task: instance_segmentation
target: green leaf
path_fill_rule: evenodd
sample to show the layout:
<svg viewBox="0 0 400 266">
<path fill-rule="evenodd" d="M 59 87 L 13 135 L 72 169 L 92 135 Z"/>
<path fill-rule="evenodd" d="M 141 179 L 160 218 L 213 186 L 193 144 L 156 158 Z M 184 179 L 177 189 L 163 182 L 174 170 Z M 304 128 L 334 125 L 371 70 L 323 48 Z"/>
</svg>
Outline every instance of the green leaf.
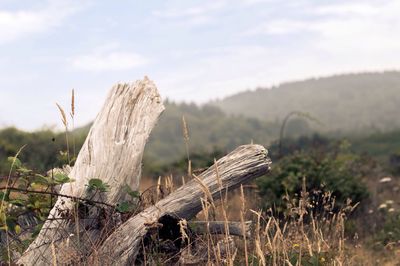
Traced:
<svg viewBox="0 0 400 266">
<path fill-rule="evenodd" d="M 18 168 L 22 166 L 22 164 L 20 160 L 16 157 L 8 157 L 8 162 L 10 162 L 13 166 Z"/>
<path fill-rule="evenodd" d="M 132 202 L 126 201 L 122 202 L 118 204 L 117 203 L 116 209 L 118 212 L 125 213 L 133 211 L 135 206 Z"/>
<path fill-rule="evenodd" d="M 18 187 L 21 188 L 26 188 L 29 184 L 30 183 L 27 177 L 22 176 L 18 178 Z"/>
<path fill-rule="evenodd" d="M 31 239 L 26 239 L 21 241 L 22 245 L 21 247 L 23 250 L 24 251 L 28 248 L 32 241 Z"/>
<path fill-rule="evenodd" d="M 4 224 L 7 218 L 6 214 L 4 213 L 6 212 L 1 212 L 0 215 L 0 224 Z"/>
<path fill-rule="evenodd" d="M 54 181 L 59 184 L 64 184 L 70 182 L 71 180 L 68 176 L 68 175 L 61 173 L 56 173 L 54 176 Z"/>
<path fill-rule="evenodd" d="M 0 199 L 3 201 L 7 202 L 9 201 L 10 191 L 11 190 L 5 190 L 4 192 L 0 192 Z"/>
<path fill-rule="evenodd" d="M 90 185 L 88 186 L 95 187 L 99 187 L 103 185 L 103 181 L 100 179 L 93 178 L 95 179 L 90 179 L 88 183 Z"/>
<path fill-rule="evenodd" d="M 50 182 L 49 181 L 45 176 L 39 174 L 35 174 L 33 182 L 39 184 L 45 185 L 49 185 Z"/>
<path fill-rule="evenodd" d="M 33 205 L 36 209 L 39 209 L 41 205 L 40 202 L 41 201 L 36 200 Z"/>
<path fill-rule="evenodd" d="M 25 206 L 25 201 L 20 199 L 15 199 L 11 200 L 8 202 L 16 206 L 21 206 L 19 207 Z"/>
<path fill-rule="evenodd" d="M 36 238 L 37 234 L 38 235 L 42 228 L 43 224 L 39 224 L 37 225 L 36 225 L 31 235 L 32 238 Z"/>
<path fill-rule="evenodd" d="M 132 191 L 127 193 L 133 198 L 140 198 L 140 192 L 138 191 Z"/>
<path fill-rule="evenodd" d="M 18 236 L 21 232 L 21 228 L 18 224 L 14 226 L 16 227 L 14 229 L 17 235 L 18 233 Z"/>
<path fill-rule="evenodd" d="M 16 220 L 14 217 L 7 217 L 6 220 L 6 225 L 10 231 L 15 232 Z"/>
<path fill-rule="evenodd" d="M 292 265 L 297 265 L 299 255 L 295 253 L 294 253 L 290 256 L 289 260 Z"/>
<path fill-rule="evenodd" d="M 109 185 L 105 183 L 100 179 L 93 178 L 95 179 L 90 179 L 88 183 L 88 187 L 89 191 L 95 190 L 99 190 L 100 192 L 104 192 L 108 191 L 109 187 Z"/>
<path fill-rule="evenodd" d="M 33 171 L 24 167 L 18 167 L 18 172 L 19 172 L 26 175 L 32 172 Z"/>
<path fill-rule="evenodd" d="M 140 193 L 139 191 L 135 191 L 130 188 L 130 186 L 126 184 L 125 187 L 125 189 L 128 195 L 133 199 L 140 198 Z"/>
</svg>

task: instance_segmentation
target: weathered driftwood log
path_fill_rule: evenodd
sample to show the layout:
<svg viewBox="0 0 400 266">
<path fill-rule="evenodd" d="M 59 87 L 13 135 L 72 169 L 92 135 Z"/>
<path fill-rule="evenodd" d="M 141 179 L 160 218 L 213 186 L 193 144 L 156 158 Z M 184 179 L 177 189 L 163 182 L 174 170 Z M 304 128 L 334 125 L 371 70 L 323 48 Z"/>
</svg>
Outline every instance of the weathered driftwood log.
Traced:
<svg viewBox="0 0 400 266">
<path fill-rule="evenodd" d="M 228 228 L 228 232 L 226 232 L 225 227 L 225 221 L 208 221 L 210 222 L 202 221 L 190 221 L 188 223 L 190 228 L 192 232 L 199 235 L 203 235 L 208 233 L 213 234 L 224 234 L 228 233 L 229 235 L 240 236 L 245 236 L 243 235 L 249 236 L 251 228 L 252 221 L 246 221 L 244 224 L 244 233 L 241 222 L 234 222 L 228 221 L 227 224 Z"/>
<path fill-rule="evenodd" d="M 76 181 L 63 186 L 59 193 L 84 198 L 90 196 L 87 188 L 88 180 L 95 178 L 101 180 L 109 185 L 109 191 L 105 193 L 98 193 L 101 200 L 110 205 L 114 205 L 127 197 L 126 184 L 133 190 L 138 190 L 141 173 L 141 164 L 145 144 L 164 107 L 154 83 L 146 77 L 142 80 L 127 84 L 118 84 L 113 87 L 102 109 L 98 115 L 80 152 L 73 168 L 69 176 Z M 64 219 L 69 213 L 73 213 L 77 203 L 68 198 L 59 197 L 40 233 L 36 239 L 18 261 L 18 264 L 31 265 L 48 265 L 56 262 L 60 264 L 66 263 L 74 257 L 78 258 L 87 255 L 95 244 L 103 234 L 94 227 L 87 226 L 87 221 L 75 219 Z"/>
<path fill-rule="evenodd" d="M 223 192 L 236 188 L 241 184 L 268 172 L 271 162 L 267 155 L 267 150 L 263 147 L 259 145 L 245 145 L 239 147 L 229 154 L 218 161 L 199 176 L 198 180 L 194 179 L 189 182 L 159 202 L 131 218 L 114 231 L 96 251 L 94 251 L 89 259 L 88 263 L 92 265 L 133 265 L 144 237 L 150 228 L 158 225 L 160 220 L 166 216 L 170 216 L 188 220 L 192 218 L 202 209 L 201 198 L 205 196 L 210 200 L 210 196 L 214 200 L 219 198 Z"/>
</svg>

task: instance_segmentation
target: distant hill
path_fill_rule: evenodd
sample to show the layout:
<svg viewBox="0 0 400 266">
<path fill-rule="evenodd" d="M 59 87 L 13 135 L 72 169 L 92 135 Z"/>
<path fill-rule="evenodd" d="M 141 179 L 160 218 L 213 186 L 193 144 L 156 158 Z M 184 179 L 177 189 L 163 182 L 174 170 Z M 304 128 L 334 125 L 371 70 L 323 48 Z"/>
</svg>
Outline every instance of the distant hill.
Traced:
<svg viewBox="0 0 400 266">
<path fill-rule="evenodd" d="M 180 104 L 165 102 L 166 109 L 160 118 L 159 122 L 154 129 L 146 148 L 144 158 L 145 169 L 156 169 L 186 157 L 185 141 L 183 135 L 182 116 L 185 116 L 189 134 L 189 146 L 190 154 L 203 153 L 210 154 L 216 151 L 225 153 L 239 145 L 253 142 L 267 145 L 277 137 L 279 126 L 273 123 L 261 122 L 254 118 L 248 118 L 236 115 L 227 115 L 215 106 L 207 105 L 200 107 L 194 104 Z M 20 147 L 27 144 L 20 156 L 21 160 L 39 171 L 44 171 L 60 164 L 60 150 L 66 150 L 65 133 L 57 133 L 47 130 L 30 133 L 13 128 L 0 129 L 0 175 L 7 175 L 9 168 L 5 158 L 15 155 Z M 75 129 L 73 134 L 75 138 L 76 152 L 80 149 L 91 125 Z M 70 144 L 72 147 L 72 135 L 70 135 Z"/>
<path fill-rule="evenodd" d="M 341 75 L 295 82 L 285 83 L 277 87 L 269 88 L 260 88 L 254 91 L 243 92 L 212 103 L 227 113 L 243 115 L 249 117 L 259 118 L 263 121 L 282 121 L 287 114 L 294 110 L 307 112 L 325 124 L 324 131 L 361 132 L 365 130 L 372 131 L 386 131 L 400 128 L 400 72 L 385 72 L 381 73 L 369 73 Z"/>
<path fill-rule="evenodd" d="M 194 104 L 180 104 L 165 102 L 165 110 L 151 135 L 145 151 L 145 163 L 153 163 L 152 167 L 154 166 L 171 163 L 186 156 L 185 143 L 183 135 L 183 129 L 182 116 L 184 116 L 186 121 L 189 133 L 189 148 L 190 154 L 199 153 L 211 153 L 216 150 L 222 151 L 224 153 L 233 149 L 242 144 L 248 144 L 252 141 L 262 144 L 267 145 L 277 138 L 279 130 L 279 125 L 268 122 L 262 122 L 254 118 L 248 118 L 238 115 L 227 115 L 215 106 L 207 105 L 200 107 Z"/>
<path fill-rule="evenodd" d="M 152 133 L 144 155 L 145 173 L 163 172 L 163 167 L 186 157 L 185 144 L 182 127 L 182 116 L 185 116 L 189 131 L 189 150 L 193 160 L 197 154 L 209 154 L 224 153 L 239 145 L 253 142 L 268 146 L 278 138 L 283 118 L 291 111 L 296 110 L 308 112 L 326 125 L 322 129 L 333 137 L 339 137 L 339 131 L 346 136 L 354 136 L 355 148 L 360 151 L 367 151 L 380 156 L 392 143 L 396 143 L 389 152 L 397 152 L 399 144 L 398 137 L 400 130 L 394 131 L 388 135 L 379 133 L 383 131 L 388 132 L 400 127 L 400 72 L 386 72 L 345 75 L 288 83 L 269 89 L 261 89 L 241 93 L 219 101 L 200 106 L 192 104 L 165 102 L 166 109 Z M 60 164 L 65 158 L 58 151 L 66 150 L 65 134 L 47 130 L 30 133 L 13 128 L 0 130 L 0 175 L 7 175 L 9 168 L 6 162 L 7 156 L 13 156 L 23 144 L 28 144 L 20 156 L 22 161 L 41 172 Z M 285 129 L 285 137 L 309 136 L 314 133 L 313 124 L 303 117 L 290 119 Z M 88 132 L 90 125 L 74 130 L 76 151 L 79 150 Z M 358 141 L 360 131 L 365 136 L 375 133 L 379 137 Z M 374 142 L 371 147 L 365 144 Z M 393 142 L 386 142 L 386 137 Z"/>
</svg>

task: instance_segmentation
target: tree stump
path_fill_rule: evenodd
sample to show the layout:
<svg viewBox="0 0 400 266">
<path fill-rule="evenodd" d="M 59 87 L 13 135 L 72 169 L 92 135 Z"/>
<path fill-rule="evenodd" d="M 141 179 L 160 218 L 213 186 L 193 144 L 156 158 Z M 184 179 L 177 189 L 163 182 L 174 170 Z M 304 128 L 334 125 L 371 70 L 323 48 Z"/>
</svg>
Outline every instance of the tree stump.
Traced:
<svg viewBox="0 0 400 266">
<path fill-rule="evenodd" d="M 161 222 L 183 219 L 190 220 L 202 209 L 201 201 L 203 197 L 208 201 L 217 200 L 225 193 L 269 171 L 271 162 L 266 149 L 259 145 L 243 145 L 219 160 L 204 172 L 165 198 L 122 223 L 115 220 L 115 206 L 128 198 L 127 186 L 132 190 L 138 190 L 141 174 L 141 163 L 146 142 L 164 107 L 154 83 L 146 77 L 144 79 L 130 84 L 118 84 L 113 87 L 102 109 L 95 120 L 73 168 L 68 176 L 76 181 L 62 186 L 60 193 L 66 196 L 60 196 L 38 236 L 18 261 L 18 264 L 31 265 L 69 264 L 106 265 L 131 265 L 135 262 L 143 237 L 153 228 L 163 224 Z M 108 191 L 96 192 L 88 190 L 88 183 L 94 179 L 109 185 Z M 89 200 L 77 202 L 76 197 Z M 246 233 L 237 230 L 236 234 Z M 101 202 L 102 206 L 94 204 Z"/>
<path fill-rule="evenodd" d="M 111 90 L 100 112 L 97 116 L 92 126 L 69 177 L 76 181 L 64 185 L 59 193 L 83 198 L 94 197 L 86 190 L 89 179 L 99 179 L 109 185 L 109 191 L 93 196 L 109 205 L 115 205 L 127 197 L 126 186 L 128 186 L 133 190 L 138 190 L 141 174 L 141 165 L 144 147 L 151 132 L 164 108 L 155 84 L 146 77 L 144 79 L 128 84 L 117 84 Z M 102 236 L 104 232 L 91 225 L 90 219 L 95 219 L 99 214 L 99 210 L 91 206 L 86 206 L 87 217 L 80 217 L 76 202 L 68 198 L 59 197 L 48 218 L 38 236 L 18 261 L 19 264 L 30 265 L 46 265 L 55 263 L 60 264 L 67 263 L 74 258 L 84 257 L 92 251 L 91 249 Z"/>
</svg>

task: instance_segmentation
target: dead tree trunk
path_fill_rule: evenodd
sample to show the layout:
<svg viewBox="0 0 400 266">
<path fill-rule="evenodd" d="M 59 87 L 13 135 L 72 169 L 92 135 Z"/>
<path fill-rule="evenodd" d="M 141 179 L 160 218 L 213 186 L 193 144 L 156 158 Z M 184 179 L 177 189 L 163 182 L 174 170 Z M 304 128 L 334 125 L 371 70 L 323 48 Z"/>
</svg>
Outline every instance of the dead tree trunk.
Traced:
<svg viewBox="0 0 400 266">
<path fill-rule="evenodd" d="M 141 163 L 145 144 L 164 107 L 154 83 L 146 77 L 142 80 L 129 84 L 118 84 L 113 87 L 102 109 L 98 115 L 80 152 L 74 167 L 69 176 L 76 181 L 63 186 L 59 193 L 82 198 L 94 197 L 110 205 L 114 205 L 126 198 L 127 194 L 125 189 L 127 185 L 133 190 L 138 190 L 141 173 Z M 88 222 L 88 218 L 98 216 L 98 210 L 89 206 L 83 206 L 85 219 L 80 219 L 80 213 L 82 205 L 77 206 L 76 202 L 68 198 L 59 197 L 39 235 L 19 260 L 17 264 L 32 265 L 47 265 L 55 263 L 62 264 L 74 258 L 83 257 L 91 252 L 91 248 L 99 239 L 102 234 L 97 227 Z M 109 185 L 109 190 L 105 193 L 90 194 L 87 189 L 88 180 L 95 178 L 101 180 Z"/>
<path fill-rule="evenodd" d="M 271 163 L 267 155 L 267 150 L 263 147 L 259 145 L 245 145 L 239 147 L 228 155 L 219 160 L 211 167 L 200 175 L 199 177 L 192 180 L 159 202 L 131 218 L 123 224 L 107 238 L 103 244 L 98 249 L 94 251 L 89 259 L 89 265 L 133 265 L 137 255 L 143 238 L 151 227 L 158 226 L 162 218 L 167 216 L 179 219 L 192 219 L 201 209 L 201 198 L 205 197 L 210 201 L 220 198 L 221 194 L 237 187 L 241 184 L 268 172 Z"/>
<path fill-rule="evenodd" d="M 153 206 L 130 218 L 115 230 L 118 221 L 112 221 L 116 216 L 106 212 L 110 209 L 96 207 L 88 201 L 77 202 L 75 198 L 91 199 L 91 202 L 102 202 L 107 206 L 113 206 L 127 198 L 126 185 L 133 190 L 138 190 L 141 171 L 141 163 L 145 144 L 153 127 L 164 108 L 155 85 L 146 78 L 133 84 L 119 84 L 113 87 L 101 111 L 97 117 L 79 154 L 74 167 L 69 176 L 77 181 L 62 187 L 60 194 L 67 195 L 58 199 L 39 235 L 19 260 L 17 264 L 32 265 L 67 264 L 76 263 L 106 265 L 127 265 L 134 263 L 142 240 L 148 231 L 167 217 L 174 217 L 174 219 L 192 219 L 201 209 L 201 198 L 211 201 L 218 199 L 226 192 L 233 189 L 243 183 L 268 172 L 271 163 L 264 147 L 257 145 L 246 145 L 238 148 L 218 161 L 206 171 Z M 110 186 L 106 193 L 87 190 L 88 181 L 98 179 Z"/>
</svg>

